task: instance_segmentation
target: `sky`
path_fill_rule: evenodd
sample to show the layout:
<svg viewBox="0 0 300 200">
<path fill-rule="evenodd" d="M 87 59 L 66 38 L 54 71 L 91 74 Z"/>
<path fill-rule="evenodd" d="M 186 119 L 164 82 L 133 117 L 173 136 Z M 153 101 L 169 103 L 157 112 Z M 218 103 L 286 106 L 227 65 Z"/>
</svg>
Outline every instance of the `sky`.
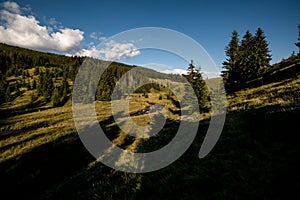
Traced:
<svg viewBox="0 0 300 200">
<path fill-rule="evenodd" d="M 281 1 L 277 0 L 269 1 L 262 0 L 240 1 L 224 1 L 202 0 L 192 1 L 188 0 L 182 1 L 159 1 L 155 0 L 143 1 L 88 0 L 84 1 L 68 1 L 17 0 L 15 1 L 0 1 L 0 42 L 47 52 L 53 52 L 66 55 L 77 55 L 97 57 L 108 60 L 115 60 L 129 64 L 140 65 L 155 68 L 159 71 L 183 73 L 188 66 L 189 60 L 200 60 L 198 64 L 208 76 L 216 76 L 217 72 L 206 67 L 207 63 L 200 61 L 209 57 L 215 65 L 217 71 L 222 69 L 222 63 L 226 58 L 224 49 L 230 40 L 231 34 L 234 29 L 238 31 L 241 40 L 247 29 L 254 34 L 258 26 L 262 28 L 266 36 L 272 56 L 271 64 L 288 57 L 294 52 L 299 52 L 294 44 L 298 37 L 298 24 L 300 24 L 300 2 L 293 0 Z M 173 52 L 165 51 L 161 49 L 141 49 L 139 45 L 143 41 L 147 41 L 147 32 L 142 35 L 136 34 L 139 38 L 127 38 L 121 37 L 124 31 L 144 27 L 159 27 L 174 33 L 182 34 L 186 37 L 179 43 L 174 36 L 161 37 L 148 35 L 154 42 L 159 42 L 163 44 L 165 40 L 174 40 L 170 44 L 182 48 L 192 56 L 183 57 Z M 203 48 L 204 57 L 194 58 L 193 49 L 183 45 L 187 39 L 187 44 L 192 40 Z"/>
</svg>

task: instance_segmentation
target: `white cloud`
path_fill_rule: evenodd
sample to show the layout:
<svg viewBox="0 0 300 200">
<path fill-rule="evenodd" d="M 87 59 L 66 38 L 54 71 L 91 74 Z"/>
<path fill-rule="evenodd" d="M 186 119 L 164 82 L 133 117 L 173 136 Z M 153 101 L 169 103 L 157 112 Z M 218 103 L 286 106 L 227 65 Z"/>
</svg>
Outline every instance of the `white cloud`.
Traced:
<svg viewBox="0 0 300 200">
<path fill-rule="evenodd" d="M 74 53 L 78 51 L 81 47 L 81 43 L 83 39 L 83 32 L 78 29 L 62 28 L 55 32 L 51 31 L 54 30 L 50 27 L 40 25 L 40 23 L 35 17 L 31 15 L 27 16 L 21 14 L 19 5 L 14 2 L 4 2 L 3 7 L 4 9 L 0 11 L 1 19 L 6 22 L 0 26 L 0 40 L 1 42 L 13 45 L 40 50 L 51 51 L 55 51 L 63 53 Z"/>
<path fill-rule="evenodd" d="M 161 71 L 162 73 L 171 74 L 181 74 L 179 75 L 183 74 L 187 74 L 187 70 L 181 69 L 171 69 L 172 70 L 170 70 L 170 69 Z"/>
<path fill-rule="evenodd" d="M 220 76 L 220 72 L 218 71 L 201 71 L 202 75 L 203 78 L 207 78 L 207 77 L 209 78 L 218 77 Z M 167 69 L 169 70 L 164 70 L 160 71 L 160 72 L 168 74 L 185 74 L 185 75 L 187 74 L 187 70 L 181 69 L 170 69 L 172 70 Z"/>
<path fill-rule="evenodd" d="M 94 39 L 98 39 L 97 34 L 96 32 L 92 32 L 90 35 L 90 38 Z"/>
<path fill-rule="evenodd" d="M 14 13 L 20 14 L 20 8 L 18 4 L 14 2 L 6 1 L 8 2 L 4 2 L 3 5 L 4 9 Z"/>
<path fill-rule="evenodd" d="M 89 35 L 90 37 L 91 38 L 99 41 L 103 41 L 106 40 L 106 36 L 105 38 L 101 32 L 97 33 L 98 32 L 93 32 Z"/>
<path fill-rule="evenodd" d="M 107 39 L 106 37 L 102 36 L 101 35 L 98 39 L 99 41 L 103 41 Z"/>
<path fill-rule="evenodd" d="M 119 60 L 123 58 L 129 58 L 134 57 L 140 54 L 140 52 L 135 46 L 133 43 L 119 43 L 115 41 L 112 40 L 106 43 L 104 48 L 98 49 L 94 46 L 88 49 L 83 49 L 78 53 L 76 54 L 80 55 L 109 60 L 115 60 L 115 59 Z"/>
<path fill-rule="evenodd" d="M 202 73 L 203 77 L 213 78 L 214 77 L 220 77 L 221 73 L 220 71 L 203 71 Z"/>
</svg>

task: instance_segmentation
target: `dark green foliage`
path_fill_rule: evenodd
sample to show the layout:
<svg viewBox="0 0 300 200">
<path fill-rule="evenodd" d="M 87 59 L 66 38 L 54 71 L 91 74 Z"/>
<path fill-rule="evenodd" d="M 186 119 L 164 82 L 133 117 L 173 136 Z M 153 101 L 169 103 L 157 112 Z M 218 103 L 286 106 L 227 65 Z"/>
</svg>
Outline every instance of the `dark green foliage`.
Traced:
<svg viewBox="0 0 300 200">
<path fill-rule="evenodd" d="M 29 81 L 27 81 L 25 85 L 27 85 L 25 87 L 29 90 L 33 89 L 32 88 L 31 85 Z"/>
<path fill-rule="evenodd" d="M 31 95 L 31 103 L 32 103 L 38 99 L 38 96 L 34 93 L 36 92 L 32 92 Z"/>
<path fill-rule="evenodd" d="M 239 50 L 239 67 L 240 84 L 244 84 L 247 80 L 249 80 L 255 76 L 255 71 L 254 67 L 255 63 L 255 44 L 254 39 L 252 35 L 249 30 L 247 30 L 241 42 L 241 44 Z"/>
<path fill-rule="evenodd" d="M 68 83 L 74 82 L 79 67 L 86 58 L 82 57 L 70 57 L 48 53 L 44 53 L 17 47 L 10 46 L 5 44 L 0 44 L 0 62 L 2 65 L 4 74 L 7 75 L 3 78 L 15 76 L 19 83 L 15 86 L 16 96 L 20 95 L 19 88 L 22 87 L 26 87 L 30 90 L 33 89 L 37 89 L 37 96 L 43 96 L 46 101 L 50 101 L 55 87 L 58 87 L 62 102 L 66 102 L 70 95 L 73 86 Z M 130 66 L 120 63 L 112 62 L 102 75 L 100 81 L 91 83 L 89 79 L 95 75 L 94 73 L 96 69 L 92 70 L 92 74 L 85 75 L 87 81 L 83 84 L 82 92 L 83 96 L 87 90 L 88 91 L 88 95 L 82 98 L 87 102 L 98 100 L 104 101 L 111 100 L 111 95 L 119 79 L 131 69 L 135 68 L 137 66 Z M 166 79 L 178 81 L 184 81 L 183 77 L 179 75 L 170 75 L 159 73 L 150 69 L 144 68 L 133 72 L 129 72 L 121 83 L 118 89 L 120 97 L 129 93 L 136 85 L 145 81 L 149 77 L 156 79 Z M 150 93 L 151 88 L 159 91 L 164 87 L 154 83 L 149 85 L 147 84 L 139 89 Z M 30 76 L 29 69 L 33 69 L 33 77 Z M 92 94 L 95 89 L 96 95 Z M 31 87 L 27 84 L 31 82 Z M 4 91 L 5 94 L 6 87 Z"/>
<path fill-rule="evenodd" d="M 85 57 L 70 57 L 48 53 L 44 53 L 8 45 L 0 43 L 0 61 L 1 71 L 0 94 L 0 103 L 5 102 L 6 85 L 5 80 L 9 77 L 14 76 L 13 82 L 9 83 L 12 87 L 14 93 L 12 99 L 20 95 L 21 95 L 21 87 L 25 87 L 29 90 L 33 90 L 37 89 L 37 96 L 43 96 L 46 101 L 50 101 L 54 90 L 54 86 L 59 84 L 57 80 L 62 76 L 64 76 L 62 85 L 60 88 L 60 93 L 64 103 L 67 99 L 68 95 L 71 91 L 67 80 L 73 81 L 79 67 Z M 29 69 L 33 67 L 33 76 L 35 77 L 30 76 Z"/>
<path fill-rule="evenodd" d="M 37 88 L 37 84 L 35 79 L 33 80 L 32 89 L 36 89 Z"/>
<path fill-rule="evenodd" d="M 102 75 L 96 90 L 96 98 L 97 100 L 106 101 L 111 100 L 111 96 L 116 84 L 121 77 L 122 76 L 131 69 L 133 68 L 129 66 L 124 64 L 114 62 L 109 65 L 109 66 L 104 72 Z M 129 90 L 129 88 L 125 88 L 131 85 L 132 85 L 133 79 L 133 75 L 129 75 L 124 78 L 124 83 L 120 83 L 120 89 L 124 92 L 130 91 Z M 94 87 L 94 84 L 90 86 Z"/>
<path fill-rule="evenodd" d="M 222 71 L 222 74 L 224 82 L 227 84 L 228 88 L 233 88 L 234 86 L 239 84 L 239 59 L 239 38 L 238 33 L 235 29 L 232 33 L 231 41 L 230 41 L 228 46 L 225 49 L 226 55 L 227 57 L 225 62 L 223 62 L 223 67 L 225 70 L 226 71 Z"/>
<path fill-rule="evenodd" d="M 300 55 L 300 23 L 298 26 L 298 42 L 294 44 L 299 48 L 299 50 L 298 54 Z"/>
<path fill-rule="evenodd" d="M 270 50 L 269 50 L 265 35 L 261 28 L 258 28 L 254 37 L 255 56 L 255 63 L 253 67 L 254 67 L 254 73 L 259 74 L 263 73 L 264 71 L 270 67 L 270 65 L 269 63 L 271 60 Z"/>
<path fill-rule="evenodd" d="M 254 37 L 249 30 L 247 30 L 241 42 L 239 42 L 238 33 L 234 30 L 232 34 L 231 40 L 225 50 L 227 56 L 226 60 L 223 64 L 224 71 L 222 71 L 222 76 L 224 80 L 227 92 L 233 92 L 245 87 L 246 83 L 256 78 L 266 71 L 270 67 L 269 63 L 271 59 L 270 51 L 264 33 L 261 28 L 258 28 Z"/>
<path fill-rule="evenodd" d="M 34 75 L 39 75 L 39 67 L 35 67 L 34 70 Z"/>
<path fill-rule="evenodd" d="M 10 87 L 8 86 L 5 93 L 5 102 L 10 102 L 11 100 L 11 94 Z"/>
<path fill-rule="evenodd" d="M 247 88 L 260 86 L 269 83 L 286 79 L 295 78 L 300 75 L 300 56 L 298 55 L 293 55 L 288 58 L 284 59 L 280 62 L 275 64 L 255 79 L 247 82 L 245 86 Z"/>
<path fill-rule="evenodd" d="M 53 106 L 54 107 L 60 106 L 61 104 L 61 98 L 59 92 L 57 88 L 55 88 L 53 92 L 53 94 L 51 98 Z"/>
<path fill-rule="evenodd" d="M 169 75 L 156 72 L 156 71 L 144 68 L 139 68 L 134 71 L 129 71 L 136 67 L 130 66 L 120 63 L 112 62 L 102 75 L 96 90 L 96 100 L 106 101 L 111 99 L 111 95 L 117 83 L 118 83 L 118 88 L 116 88 L 118 94 L 117 94 L 116 98 L 120 98 L 123 95 L 129 94 L 130 92 L 141 93 L 150 93 L 150 90 L 153 89 L 157 91 L 160 91 L 165 87 L 155 82 L 151 83 L 145 84 L 142 83 L 147 82 L 148 78 L 159 79 L 167 79 L 172 80 L 174 77 L 174 75 Z M 140 87 L 136 88 L 137 85 L 143 85 Z M 123 76 L 122 80 L 119 79 Z"/>
<path fill-rule="evenodd" d="M 64 78 L 63 77 L 62 85 L 59 90 L 59 93 L 61 97 L 61 103 L 64 104 L 68 99 L 68 95 L 71 91 L 70 92 L 70 87 L 67 80 Z"/>
<path fill-rule="evenodd" d="M 51 99 L 50 98 L 52 95 L 53 89 L 54 91 L 54 86 L 52 77 L 51 73 L 49 69 L 47 69 L 45 73 L 43 72 L 39 77 L 39 81 L 37 89 L 38 91 L 38 95 L 40 96 L 44 96 L 47 101 Z"/>
<path fill-rule="evenodd" d="M 150 93 L 150 90 L 153 89 L 157 91 L 161 91 L 161 90 L 163 87 L 156 83 L 148 83 L 150 84 L 146 84 L 140 87 L 135 90 L 135 93 L 146 93 L 144 92 Z"/>
<path fill-rule="evenodd" d="M 20 87 L 19 83 L 16 83 L 14 86 L 15 97 L 16 96 L 22 95 L 21 94 Z"/>
<path fill-rule="evenodd" d="M 187 76 L 186 74 L 185 76 L 187 80 L 192 86 L 194 90 L 196 97 L 197 95 L 200 111 L 208 111 L 209 107 L 210 107 L 209 100 L 209 94 L 208 89 L 206 85 L 204 79 L 203 81 L 202 75 L 200 71 L 200 68 L 196 69 L 194 65 L 192 60 L 187 70 L 188 72 Z"/>
<path fill-rule="evenodd" d="M 7 88 L 6 84 L 2 79 L 2 75 L 0 72 L 0 103 L 1 103 L 5 102 L 5 98 L 6 86 Z"/>
</svg>

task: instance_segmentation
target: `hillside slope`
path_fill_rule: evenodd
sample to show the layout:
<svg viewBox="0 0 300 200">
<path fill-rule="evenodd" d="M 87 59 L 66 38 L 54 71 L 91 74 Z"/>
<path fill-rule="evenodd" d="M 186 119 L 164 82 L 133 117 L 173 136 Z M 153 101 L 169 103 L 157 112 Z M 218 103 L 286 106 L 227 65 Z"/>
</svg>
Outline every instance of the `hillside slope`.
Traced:
<svg viewBox="0 0 300 200">
<path fill-rule="evenodd" d="M 29 104 L 30 100 L 30 91 L 26 91 L 20 96 L 11 102 L 2 104 L 0 111 L 0 185 L 2 197 L 42 199 L 64 199 L 68 198 L 77 199 L 288 199 L 299 195 L 300 185 L 300 176 L 299 172 L 300 154 L 298 127 L 300 117 L 299 94 L 300 76 L 293 76 L 268 83 L 264 85 L 243 90 L 228 96 L 228 111 L 222 135 L 212 152 L 202 160 L 198 159 L 198 153 L 209 123 L 209 119 L 203 119 L 200 123 L 197 137 L 186 153 L 174 163 L 165 168 L 155 172 L 143 174 L 132 174 L 116 171 L 98 162 L 89 154 L 83 146 L 77 134 L 72 117 L 71 101 L 67 102 L 63 107 L 55 108 Z M 97 102 L 96 107 L 99 122 L 110 139 L 122 148 L 139 152 L 148 152 L 159 148 L 167 144 L 176 133 L 179 123 L 177 113 L 170 115 L 164 127 L 157 136 L 149 140 L 140 140 L 124 134 L 115 123 L 110 108 L 110 102 Z M 165 96 L 159 100 L 157 95 L 148 94 L 150 98 L 132 99 L 133 111 L 138 110 L 147 105 L 149 101 L 161 101 L 165 104 L 173 105 Z M 134 116 L 134 121 L 144 123 L 148 121 L 147 115 Z"/>
</svg>

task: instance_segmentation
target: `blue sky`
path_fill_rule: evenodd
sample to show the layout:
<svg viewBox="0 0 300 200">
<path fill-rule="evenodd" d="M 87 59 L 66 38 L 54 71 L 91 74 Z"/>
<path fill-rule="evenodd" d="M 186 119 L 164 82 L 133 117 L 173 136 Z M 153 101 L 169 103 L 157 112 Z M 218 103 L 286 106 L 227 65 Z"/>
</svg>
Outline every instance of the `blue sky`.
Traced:
<svg viewBox="0 0 300 200">
<path fill-rule="evenodd" d="M 220 70 L 225 57 L 224 48 L 229 42 L 232 30 L 236 29 L 239 33 L 241 39 L 248 28 L 253 34 L 259 26 L 263 29 L 267 38 L 273 59 L 271 64 L 289 56 L 294 51 L 299 51 L 294 44 L 297 40 L 298 34 L 297 26 L 300 22 L 300 1 L 266 1 L 262 0 L 240 1 L 213 1 L 205 0 L 191 1 L 187 0 L 183 1 L 103 1 L 99 0 L 87 1 L 66 1 L 16 0 L 15 2 L 19 7 L 2 2 L 1 11 L 0 41 L 16 45 L 66 54 L 71 54 L 87 52 L 105 39 L 124 31 L 131 29 L 143 27 L 161 27 L 171 29 L 182 33 L 190 37 L 203 46 Z M 120 61 L 139 65 L 153 62 L 168 65 L 173 69 L 178 68 L 184 69 L 187 62 L 161 51 L 138 51 L 132 54 L 127 56 Z M 30 42 L 30 31 L 35 32 L 35 38 Z M 124 48 L 135 48 L 127 42 Z M 24 24 L 28 22 L 28 26 L 20 27 L 17 22 Z M 12 12 L 15 16 L 4 13 L 3 10 Z M 8 17 L 15 19 L 9 22 Z M 26 40 L 24 32 L 28 32 Z M 28 21 L 23 23 L 24 17 Z M 26 29 L 32 26 L 30 30 Z"/>
</svg>

